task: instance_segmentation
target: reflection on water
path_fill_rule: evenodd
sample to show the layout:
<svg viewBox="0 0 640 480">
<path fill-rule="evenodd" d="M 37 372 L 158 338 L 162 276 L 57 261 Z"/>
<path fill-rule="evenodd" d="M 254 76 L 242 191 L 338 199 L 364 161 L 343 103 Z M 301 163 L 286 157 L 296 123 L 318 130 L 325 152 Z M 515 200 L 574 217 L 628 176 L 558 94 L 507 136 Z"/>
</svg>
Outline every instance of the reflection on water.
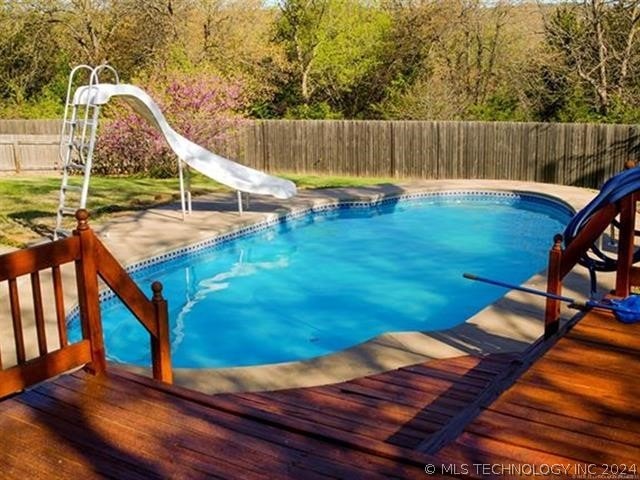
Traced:
<svg viewBox="0 0 640 480">
<path fill-rule="evenodd" d="M 186 298 L 175 318 L 175 325 L 172 330 L 173 334 L 171 344 L 173 352 L 177 351 L 184 338 L 185 319 L 197 303 L 208 298 L 213 293 L 228 288 L 232 279 L 254 275 L 261 270 L 269 270 L 285 268 L 288 266 L 288 259 L 282 255 L 273 261 L 249 262 L 244 261 L 245 249 L 239 249 L 238 258 L 228 271 L 216 273 L 213 277 L 200 280 L 196 280 L 195 267 L 191 265 L 184 266 Z"/>
</svg>

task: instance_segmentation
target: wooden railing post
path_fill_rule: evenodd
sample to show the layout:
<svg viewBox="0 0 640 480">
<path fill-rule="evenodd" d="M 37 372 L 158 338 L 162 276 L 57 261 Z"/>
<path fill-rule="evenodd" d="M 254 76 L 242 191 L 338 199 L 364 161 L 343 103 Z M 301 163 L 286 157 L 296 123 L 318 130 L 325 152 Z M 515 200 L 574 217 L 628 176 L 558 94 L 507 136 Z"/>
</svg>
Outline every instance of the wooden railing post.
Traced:
<svg viewBox="0 0 640 480">
<path fill-rule="evenodd" d="M 166 300 L 162 297 L 162 284 L 157 281 L 152 284 L 153 297 L 152 300 L 155 310 L 155 317 L 157 328 L 157 336 L 151 336 L 152 361 L 153 378 L 167 383 L 172 383 L 173 379 L 171 363 L 170 342 L 168 318 L 168 308 Z"/>
<path fill-rule="evenodd" d="M 631 272 L 633 261 L 633 256 L 635 249 L 635 228 L 636 206 L 636 194 L 632 193 L 620 201 L 620 222 L 618 244 L 618 250 L 615 291 L 615 295 L 621 297 L 626 297 L 630 294 Z"/>
<path fill-rule="evenodd" d="M 79 209 L 76 213 L 77 226 L 73 234 L 79 238 L 80 248 L 80 258 L 76 263 L 76 272 L 78 291 L 78 299 L 83 338 L 90 340 L 92 362 L 85 368 L 95 374 L 103 374 L 106 369 L 106 359 L 100 313 L 98 277 L 96 263 L 95 237 L 88 224 L 89 212 L 84 209 Z"/>
<path fill-rule="evenodd" d="M 547 292 L 556 295 L 561 295 L 562 285 L 561 268 L 563 251 L 562 248 L 563 237 L 559 234 L 554 235 L 554 244 L 549 253 L 549 259 L 547 277 Z M 544 335 L 546 340 L 558 332 L 559 327 L 560 309 L 560 301 L 555 299 L 547 298 L 546 302 L 545 317 L 545 328 Z"/>
<path fill-rule="evenodd" d="M 615 296 L 625 297 L 629 295 L 631 282 L 631 275 L 635 245 L 635 224 L 637 195 L 635 191 L 620 201 L 618 252 L 616 275 Z M 624 170 L 629 170 L 636 167 L 636 163 L 632 160 L 628 160 L 624 166 Z"/>
</svg>

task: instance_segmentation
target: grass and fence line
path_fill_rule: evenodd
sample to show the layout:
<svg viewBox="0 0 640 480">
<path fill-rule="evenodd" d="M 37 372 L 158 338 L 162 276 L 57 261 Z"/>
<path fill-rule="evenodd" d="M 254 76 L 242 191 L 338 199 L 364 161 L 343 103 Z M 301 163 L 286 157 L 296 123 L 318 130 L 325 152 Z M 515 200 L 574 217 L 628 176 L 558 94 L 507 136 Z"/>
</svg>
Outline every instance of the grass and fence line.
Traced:
<svg viewBox="0 0 640 480">
<path fill-rule="evenodd" d="M 21 248 L 52 234 L 56 219 L 55 214 L 58 205 L 60 184 L 60 174 L 33 174 L 25 173 L 20 175 L 0 176 L 0 253 L 5 247 Z M 119 213 L 148 208 L 178 200 L 179 196 L 179 184 L 177 178 L 152 178 L 133 175 L 126 176 L 94 176 L 91 183 L 90 211 L 93 222 L 101 222 Z M 287 177 L 296 183 L 299 188 L 320 188 L 366 186 L 389 182 L 393 179 L 377 177 L 337 177 L 288 174 Z M 228 189 L 197 173 L 191 176 L 191 191 L 194 196 Z M 69 218 L 68 228 L 73 228 L 73 219 Z"/>
<path fill-rule="evenodd" d="M 267 120 L 246 122 L 238 133 L 229 138 L 219 152 L 252 167 L 273 172 L 288 172 L 296 174 L 438 179 L 449 178 L 505 179 L 543 182 L 596 188 L 608 177 L 621 170 L 625 160 L 640 158 L 640 126 L 633 125 L 432 121 Z M 0 120 L 0 172 L 50 170 L 59 168 L 57 137 L 61 122 L 54 120 Z"/>
</svg>

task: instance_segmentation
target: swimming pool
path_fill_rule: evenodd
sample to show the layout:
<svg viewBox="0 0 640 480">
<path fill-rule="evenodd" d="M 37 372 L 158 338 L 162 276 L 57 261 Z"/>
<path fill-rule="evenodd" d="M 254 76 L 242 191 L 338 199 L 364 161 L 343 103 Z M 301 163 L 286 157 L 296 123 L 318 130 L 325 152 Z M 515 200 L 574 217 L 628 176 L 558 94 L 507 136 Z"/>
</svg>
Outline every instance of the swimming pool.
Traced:
<svg viewBox="0 0 640 480">
<path fill-rule="evenodd" d="M 540 196 L 490 192 L 457 192 L 388 200 L 372 205 L 354 203 L 291 217 L 215 242 L 207 248 L 195 248 L 135 271 L 134 278 L 146 292 L 151 281 L 159 278 L 165 286 L 164 293 L 169 302 L 173 363 L 175 367 L 202 368 L 241 366 L 302 360 L 338 351 L 387 332 L 441 330 L 455 326 L 504 294 L 503 290 L 466 281 L 461 276 L 464 270 L 519 284 L 544 267 L 553 234 L 562 231 L 572 212 L 564 205 Z M 116 300 L 107 300 L 102 309 L 107 351 L 110 360 L 141 365 L 149 365 L 148 334 Z"/>
</svg>

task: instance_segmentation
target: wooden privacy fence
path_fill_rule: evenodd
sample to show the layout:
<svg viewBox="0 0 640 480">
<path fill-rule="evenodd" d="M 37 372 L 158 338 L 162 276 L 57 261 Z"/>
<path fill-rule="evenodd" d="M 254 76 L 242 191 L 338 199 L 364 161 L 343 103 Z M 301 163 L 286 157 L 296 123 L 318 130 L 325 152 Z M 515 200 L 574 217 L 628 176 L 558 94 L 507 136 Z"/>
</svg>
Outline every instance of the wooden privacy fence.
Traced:
<svg viewBox="0 0 640 480">
<path fill-rule="evenodd" d="M 102 279 L 150 333 L 151 343 L 153 375 L 155 379 L 171 383 L 172 379 L 168 322 L 167 304 L 161 295 L 162 286 L 157 282 L 152 285 L 153 297 L 150 301 L 142 292 L 90 228 L 87 222 L 88 214 L 86 210 L 79 210 L 76 214 L 78 225 L 72 237 L 0 256 L 0 283 L 8 283 L 11 327 L 15 350 L 15 365 L 6 368 L 6 352 L 0 351 L 0 398 L 69 370 L 83 365 L 96 374 L 104 373 L 106 362 L 99 304 L 98 278 Z M 68 264 L 75 264 L 76 288 L 82 334 L 82 340 L 70 344 L 67 332 L 61 268 Z M 36 355 L 30 355 L 25 340 L 24 306 L 29 301 L 19 294 L 29 290 L 26 285 L 21 285 L 26 278 L 30 284 L 37 349 Z M 48 341 L 46 312 L 49 306 L 43 299 L 51 297 L 55 307 L 52 312 L 56 329 L 57 342 Z M 50 286 L 54 293 L 48 295 L 42 287 L 42 280 L 49 271 L 51 276 Z"/>
<path fill-rule="evenodd" d="M 12 172 L 19 173 L 25 171 L 51 171 L 59 168 L 59 140 L 61 121 L 57 120 L 0 120 L 0 172 Z"/>
<path fill-rule="evenodd" d="M 25 171 L 49 171 L 59 169 L 59 135 L 0 135 L 0 172 L 12 172 L 19 173 Z"/>
<path fill-rule="evenodd" d="M 273 171 L 321 174 L 381 176 L 396 178 L 416 178 L 437 179 L 452 178 L 503 179 L 533 181 L 592 187 L 598 187 L 603 180 L 620 171 L 626 160 L 640 158 L 640 127 L 627 125 L 485 122 L 370 121 L 259 121 L 247 126 L 244 162 L 253 167 Z"/>
<path fill-rule="evenodd" d="M 238 134 L 230 136 L 219 152 L 254 168 L 275 172 L 438 179 L 451 178 L 506 179 L 544 182 L 596 188 L 607 178 L 620 170 L 627 159 L 640 160 L 640 126 L 628 125 L 489 122 L 411 121 L 356 121 L 269 120 L 246 122 Z M 58 161 L 56 141 L 38 146 L 20 144 L 25 135 L 50 136 L 59 130 L 59 121 L 0 121 L 0 170 L 55 169 Z M 19 142 L 2 146 L 2 138 L 11 134 Z"/>
</svg>

